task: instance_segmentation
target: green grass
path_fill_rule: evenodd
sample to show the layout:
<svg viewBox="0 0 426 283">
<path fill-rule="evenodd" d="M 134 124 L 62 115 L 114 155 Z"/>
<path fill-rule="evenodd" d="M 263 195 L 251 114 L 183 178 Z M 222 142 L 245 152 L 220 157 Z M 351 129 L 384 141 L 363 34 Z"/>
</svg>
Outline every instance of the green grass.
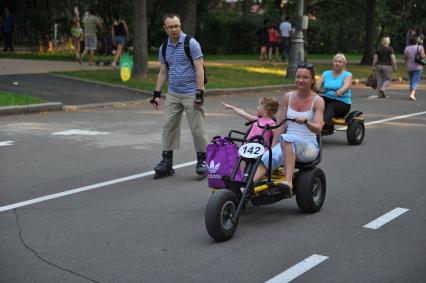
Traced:
<svg viewBox="0 0 426 283">
<path fill-rule="evenodd" d="M 211 66 L 207 68 L 208 79 L 209 81 L 207 87 L 211 89 L 216 88 L 233 88 L 250 87 L 270 85 L 274 85 L 291 83 L 292 81 L 284 78 L 283 74 L 280 75 L 267 73 L 260 73 L 248 70 L 246 69 L 253 68 L 262 69 L 262 67 L 254 66 L 230 65 L 225 65 L 227 66 L 215 67 Z M 129 81 L 125 83 L 121 81 L 118 70 L 89 71 L 61 72 L 60 74 L 83 79 L 98 81 L 106 83 L 120 85 L 138 89 L 151 91 L 154 89 L 156 80 L 158 73 L 158 69 L 149 69 L 148 79 L 144 80 L 134 77 Z M 282 71 L 282 69 L 269 67 L 264 68 L 272 72 L 277 71 Z"/>
<path fill-rule="evenodd" d="M 209 81 L 206 87 L 209 89 L 226 88 L 234 88 L 251 87 L 286 84 L 294 84 L 293 80 L 286 79 L 284 75 L 287 65 L 282 64 L 278 65 L 271 64 L 253 65 L 222 64 L 217 66 L 207 66 L 207 72 Z M 78 78 L 125 86 L 142 90 L 151 91 L 154 89 L 156 80 L 158 73 L 158 69 L 149 69 L 148 79 L 144 80 L 134 77 L 129 81 L 125 83 L 121 81 L 118 70 L 87 71 L 67 72 L 62 72 L 61 74 Z M 371 72 L 371 67 L 357 64 L 348 64 L 347 68 L 353 75 L 353 79 L 365 80 Z M 316 75 L 319 76 L 322 72 L 331 68 L 331 64 L 315 64 Z M 392 74 L 394 78 L 406 76 L 405 69 L 405 64 L 399 64 L 397 73 Z M 166 86 L 163 90 L 165 92 Z"/>
<path fill-rule="evenodd" d="M 24 105 L 30 104 L 34 104 L 43 103 L 47 101 L 41 99 L 25 95 L 20 95 L 13 93 L 0 91 L 0 106 Z"/>
<path fill-rule="evenodd" d="M 119 85 L 142 90 L 147 90 L 151 91 L 154 89 L 157 75 L 158 75 L 158 69 L 149 69 L 148 79 L 144 80 L 138 78 L 132 77 L 132 79 L 127 82 L 122 82 L 120 75 L 118 70 L 107 70 L 85 71 L 65 72 L 61 72 L 57 74 L 88 80 L 96 81 L 105 83 Z"/>
<path fill-rule="evenodd" d="M 75 61 L 75 56 L 72 51 L 52 52 L 32 52 L 22 51 L 24 52 L 6 53 L 1 53 L 0 58 L 26 59 L 39 60 L 69 61 Z M 216 60 L 258 60 L 259 57 L 258 54 L 233 54 L 229 55 L 213 54 L 205 54 L 205 58 L 207 61 Z M 334 54 L 309 54 L 309 61 L 314 60 L 331 60 Z M 113 59 L 113 55 L 107 56 L 97 55 L 95 57 L 95 61 L 98 61 L 106 59 L 110 61 Z M 360 61 L 362 56 L 361 54 L 349 54 L 347 56 L 349 60 L 355 60 Z M 152 53 L 154 54 L 149 54 L 148 59 L 151 61 L 158 61 L 158 53 Z M 85 59 L 87 60 L 87 55 Z"/>
</svg>

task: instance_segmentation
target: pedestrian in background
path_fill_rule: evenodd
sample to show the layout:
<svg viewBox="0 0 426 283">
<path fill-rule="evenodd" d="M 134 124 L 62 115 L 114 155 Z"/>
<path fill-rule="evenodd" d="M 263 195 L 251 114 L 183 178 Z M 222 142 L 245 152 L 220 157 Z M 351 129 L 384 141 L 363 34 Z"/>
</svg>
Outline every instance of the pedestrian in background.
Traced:
<svg viewBox="0 0 426 283">
<path fill-rule="evenodd" d="M 117 46 L 116 47 L 116 52 L 113 61 L 111 65 L 115 68 L 119 62 L 120 56 L 122 55 L 126 41 L 128 38 L 128 28 L 126 22 L 120 18 L 119 17 L 118 15 L 114 15 L 113 18 L 113 22 L 111 30 L 112 34 L 113 45 Z"/>
<path fill-rule="evenodd" d="M 204 81 L 203 54 L 199 43 L 193 38 L 189 38 L 181 29 L 181 20 L 179 15 L 175 14 L 168 14 L 163 17 L 164 28 L 169 38 L 162 45 L 159 52 L 160 70 L 157 79 L 156 85 L 151 102 L 155 109 L 159 110 L 161 93 L 163 87 L 168 79 L 168 91 L 166 97 L 164 115 L 164 121 L 162 137 L 162 159 L 158 165 L 154 168 L 155 172 L 155 178 L 171 175 L 174 173 L 173 164 L 173 150 L 178 149 L 180 144 L 180 131 L 182 115 L 185 111 L 191 131 L 197 155 L 196 173 L 200 175 L 206 175 L 206 148 L 209 141 L 205 127 L 205 113 L 203 108 L 204 98 Z M 188 57 L 185 51 L 185 42 L 188 42 L 189 52 Z"/>
<path fill-rule="evenodd" d="M 392 47 L 390 47 L 390 37 L 383 37 L 382 42 L 381 40 L 381 45 L 378 49 L 374 55 L 373 60 L 372 66 L 376 74 L 377 84 L 378 98 L 385 98 L 388 96 L 384 93 L 389 86 L 391 82 L 391 77 L 392 71 L 396 71 L 397 68 L 395 55 Z"/>
<path fill-rule="evenodd" d="M 279 62 L 279 33 L 277 28 L 275 24 L 273 22 L 268 29 L 269 41 L 269 52 L 268 56 L 270 61 L 272 61 L 272 53 L 276 54 L 275 55 L 275 61 Z"/>
<path fill-rule="evenodd" d="M 268 26 L 269 20 L 264 18 L 263 25 L 258 31 L 257 34 L 259 36 L 260 50 L 260 54 L 259 58 L 261 61 L 266 60 L 267 60 L 268 56 L 268 49 L 269 41 Z"/>
<path fill-rule="evenodd" d="M 15 27 L 15 22 L 14 17 L 11 13 L 10 9 L 5 7 L 4 12 L 3 23 L 2 30 L 2 34 L 4 42 L 4 47 L 3 51 L 5 52 L 9 51 L 11 52 L 14 50 L 13 45 L 13 34 Z"/>
<path fill-rule="evenodd" d="M 280 25 L 279 29 L 281 38 L 280 37 L 281 53 L 281 58 L 282 62 L 288 61 L 287 60 L 287 58 L 289 53 L 290 45 L 290 41 L 292 34 L 292 27 L 289 21 L 290 18 L 287 15 L 284 20 Z"/>
<path fill-rule="evenodd" d="M 85 48 L 79 60 L 80 64 L 82 64 L 83 59 L 86 54 L 89 53 L 89 65 L 93 65 L 93 61 L 95 52 L 97 48 L 97 32 L 102 29 L 102 25 L 99 19 L 95 14 L 94 8 L 90 8 L 89 13 L 85 16 L 83 20 L 84 28 L 84 34 Z"/>
<path fill-rule="evenodd" d="M 81 48 L 80 43 L 83 37 L 83 32 L 80 25 L 80 19 L 78 7 L 74 7 L 74 9 L 71 26 L 70 33 L 71 31 L 71 38 L 74 50 L 76 57 L 77 60 L 80 60 L 80 54 Z"/>
<path fill-rule="evenodd" d="M 415 95 L 418 84 L 421 78 L 423 69 L 423 65 L 415 61 L 416 54 L 418 53 L 421 59 L 425 59 L 425 52 L 423 46 L 419 44 L 417 35 L 412 35 L 409 41 L 409 45 L 405 48 L 403 56 L 407 66 L 407 73 L 408 71 L 410 93 L 409 98 L 415 101 L 416 99 Z"/>
</svg>

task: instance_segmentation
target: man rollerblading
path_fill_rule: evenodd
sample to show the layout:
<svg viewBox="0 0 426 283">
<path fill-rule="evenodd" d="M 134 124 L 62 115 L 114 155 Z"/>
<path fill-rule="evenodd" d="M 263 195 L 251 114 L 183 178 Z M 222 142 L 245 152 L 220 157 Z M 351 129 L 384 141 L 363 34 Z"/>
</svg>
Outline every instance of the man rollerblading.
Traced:
<svg viewBox="0 0 426 283">
<path fill-rule="evenodd" d="M 171 175 L 175 172 L 172 168 L 172 152 L 180 147 L 180 140 L 181 122 L 183 114 L 185 113 L 191 132 L 197 157 L 196 174 L 202 178 L 206 177 L 206 148 L 209 141 L 205 126 L 205 113 L 203 107 L 204 103 L 205 79 L 203 55 L 198 41 L 182 32 L 180 17 L 175 14 L 166 14 L 163 19 L 164 29 L 168 36 L 167 40 L 160 46 L 159 56 L 160 68 L 152 98 L 150 102 L 156 110 L 160 110 L 162 88 L 168 81 L 168 89 L 165 97 L 164 120 L 162 130 L 162 141 L 163 159 L 155 169 L 155 178 L 159 178 Z"/>
<path fill-rule="evenodd" d="M 173 151 L 163 151 L 162 155 L 163 159 L 160 162 L 154 169 L 155 173 L 154 178 L 156 179 L 166 177 L 174 174 L 174 169 L 172 168 L 173 164 Z"/>
</svg>

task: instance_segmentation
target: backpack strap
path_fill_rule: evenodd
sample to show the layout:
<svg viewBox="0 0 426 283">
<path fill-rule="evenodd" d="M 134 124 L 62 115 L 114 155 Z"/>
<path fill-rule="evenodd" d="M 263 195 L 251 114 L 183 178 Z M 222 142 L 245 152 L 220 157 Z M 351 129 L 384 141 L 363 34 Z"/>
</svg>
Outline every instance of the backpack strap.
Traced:
<svg viewBox="0 0 426 283">
<path fill-rule="evenodd" d="M 168 43 L 168 39 L 166 39 L 163 43 L 161 47 L 161 52 L 164 60 L 167 67 L 167 69 L 169 69 L 169 65 L 166 58 L 166 51 Z"/>
<path fill-rule="evenodd" d="M 190 61 L 192 66 L 194 67 L 194 65 L 192 57 L 190 51 L 190 41 L 192 37 L 187 35 L 184 40 L 184 50 L 187 57 Z"/>
<path fill-rule="evenodd" d="M 190 41 L 192 37 L 191 37 L 187 35 L 184 40 L 184 51 L 187 57 L 190 61 L 192 66 L 194 67 L 194 65 L 192 57 L 190 51 Z M 161 50 L 163 58 L 168 69 L 169 69 L 169 65 L 166 58 L 166 51 L 168 43 L 168 39 L 166 39 L 163 43 L 161 47 Z"/>
</svg>

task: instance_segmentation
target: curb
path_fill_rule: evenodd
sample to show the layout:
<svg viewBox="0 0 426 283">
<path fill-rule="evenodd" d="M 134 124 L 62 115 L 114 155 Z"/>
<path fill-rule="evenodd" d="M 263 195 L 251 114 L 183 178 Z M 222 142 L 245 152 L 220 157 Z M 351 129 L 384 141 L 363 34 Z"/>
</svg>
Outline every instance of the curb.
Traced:
<svg viewBox="0 0 426 283">
<path fill-rule="evenodd" d="M 0 116 L 3 115 L 23 114 L 36 113 L 52 111 L 61 111 L 65 108 L 63 108 L 63 103 L 59 102 L 51 102 L 47 103 L 37 104 L 26 105 L 12 106 L 8 106 L 0 107 Z"/>
<path fill-rule="evenodd" d="M 285 90 L 294 89 L 295 87 L 294 85 L 290 84 L 287 84 L 283 85 L 279 85 L 267 86 L 255 87 L 237 88 L 217 89 L 207 89 L 206 92 L 207 95 L 221 95 L 235 93 L 249 92 L 258 91 L 268 91 L 281 90 Z"/>
<path fill-rule="evenodd" d="M 138 100 L 118 101 L 101 103 L 97 103 L 76 105 L 66 105 L 63 107 L 65 111 L 75 111 L 85 109 L 103 108 L 114 107 L 124 107 L 128 105 L 133 105 L 143 103 L 149 103 L 150 97 Z M 295 87 L 292 85 L 277 85 L 275 86 L 252 87 L 246 88 L 239 88 L 217 89 L 210 89 L 206 90 L 206 95 L 212 96 L 221 95 L 240 93 L 246 92 L 247 93 L 262 90 L 266 91 L 281 90 L 293 89 Z M 163 100 L 165 97 L 165 95 L 162 95 Z M 119 88 L 122 86 L 114 86 Z M 93 83 L 98 83 L 96 82 L 90 81 Z"/>
<path fill-rule="evenodd" d="M 103 108 L 116 107 L 124 107 L 129 105 L 133 105 L 141 103 L 143 103 L 149 100 L 149 98 L 144 98 L 146 99 L 137 100 L 119 101 L 100 103 L 83 104 L 77 105 L 64 105 L 63 108 L 66 111 L 75 111 L 85 109 Z"/>
</svg>

